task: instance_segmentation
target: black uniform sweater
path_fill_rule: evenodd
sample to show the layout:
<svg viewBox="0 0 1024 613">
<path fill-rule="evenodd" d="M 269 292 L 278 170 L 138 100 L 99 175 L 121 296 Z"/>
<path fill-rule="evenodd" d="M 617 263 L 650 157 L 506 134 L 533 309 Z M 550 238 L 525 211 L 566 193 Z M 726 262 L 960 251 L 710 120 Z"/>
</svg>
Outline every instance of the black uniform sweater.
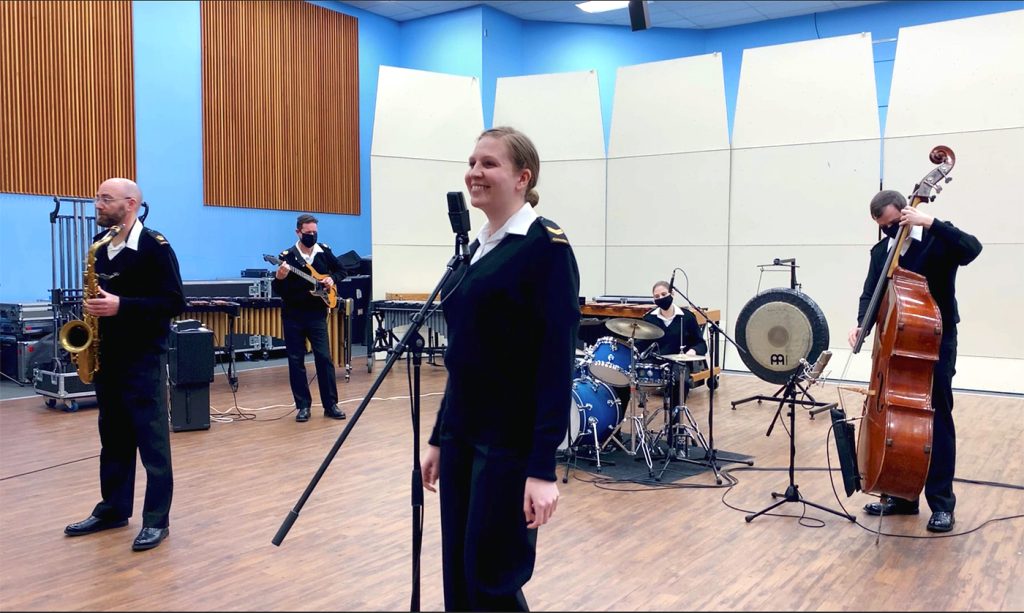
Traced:
<svg viewBox="0 0 1024 613">
<path fill-rule="evenodd" d="M 274 278 L 272 282 L 272 292 L 283 299 L 284 311 L 297 311 L 327 314 L 327 305 L 321 298 L 311 293 L 315 288 L 312 283 L 291 272 L 283 279 Z M 325 243 L 318 243 L 322 250 L 313 259 L 311 266 L 318 274 L 331 276 L 337 285 L 347 277 L 330 248 Z M 280 259 L 299 271 L 311 274 L 297 246 L 293 245 L 279 254 Z"/>
<path fill-rule="evenodd" d="M 526 235 L 507 234 L 494 249 L 468 268 L 460 267 L 442 290 L 448 345 L 444 358 L 449 380 L 429 443 L 439 445 L 442 436 L 453 436 L 459 439 L 509 450 L 526 461 L 528 476 L 555 481 L 556 450 L 568 428 L 575 343 L 579 325 L 579 273 L 574 254 L 563 232 L 554 223 L 539 217 L 531 224 Z M 475 253 L 479 243 L 474 242 L 470 250 Z"/>
</svg>

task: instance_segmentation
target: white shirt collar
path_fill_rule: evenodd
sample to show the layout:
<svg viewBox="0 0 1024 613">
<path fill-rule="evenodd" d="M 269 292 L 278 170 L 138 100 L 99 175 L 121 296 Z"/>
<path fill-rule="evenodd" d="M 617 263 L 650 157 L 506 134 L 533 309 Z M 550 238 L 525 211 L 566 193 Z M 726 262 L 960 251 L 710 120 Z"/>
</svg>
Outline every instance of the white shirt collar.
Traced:
<svg viewBox="0 0 1024 613">
<path fill-rule="evenodd" d="M 923 226 L 912 226 L 909 234 L 909 238 L 914 240 L 921 241 L 923 236 Z M 886 249 L 887 252 L 891 251 L 897 240 L 889 237 Z M 905 241 L 901 249 L 901 255 L 904 255 L 910 246 L 910 241 Z"/>
<path fill-rule="evenodd" d="M 538 217 L 531 204 L 526 201 L 521 208 L 508 219 L 502 227 L 491 233 L 490 222 L 485 222 L 476 239 L 479 245 L 472 259 L 471 264 L 476 262 L 495 247 L 509 234 L 525 236 L 528 232 L 531 225 Z"/>
<path fill-rule="evenodd" d="M 299 254 L 307 263 L 311 264 L 316 255 L 323 252 L 323 249 L 321 248 L 319 243 L 314 244 L 311 252 L 308 256 L 303 252 L 302 247 L 300 241 L 296 241 L 295 245 L 297 250 Z"/>
<path fill-rule="evenodd" d="M 107 252 L 108 260 L 112 260 L 117 255 L 126 247 L 138 252 L 138 245 L 143 228 L 143 224 L 140 219 L 136 219 L 125 241 L 115 246 L 111 242 L 107 246 Z"/>
<path fill-rule="evenodd" d="M 677 316 L 683 313 L 682 309 L 677 305 L 673 304 L 672 307 L 674 312 L 670 318 L 666 319 L 662 314 L 660 308 L 656 307 L 649 313 L 655 315 L 667 324 L 670 324 L 673 319 Z"/>
</svg>

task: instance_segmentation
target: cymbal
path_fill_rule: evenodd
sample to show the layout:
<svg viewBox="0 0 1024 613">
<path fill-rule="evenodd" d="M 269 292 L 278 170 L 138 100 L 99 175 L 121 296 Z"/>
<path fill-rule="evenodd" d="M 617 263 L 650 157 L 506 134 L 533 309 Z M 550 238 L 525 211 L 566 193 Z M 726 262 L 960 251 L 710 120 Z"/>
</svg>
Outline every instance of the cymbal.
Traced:
<svg viewBox="0 0 1024 613">
<path fill-rule="evenodd" d="M 664 331 L 652 324 L 643 320 L 627 318 L 615 318 L 605 322 L 606 327 L 613 332 L 625 337 L 641 340 L 654 340 L 664 336 Z"/>
<path fill-rule="evenodd" d="M 706 361 L 706 356 L 702 355 L 694 355 L 684 354 L 669 354 L 657 356 L 663 359 L 678 362 L 689 362 Z"/>
<path fill-rule="evenodd" d="M 603 323 L 600 319 L 594 318 L 582 318 L 580 321 L 580 326 L 590 326 L 599 325 Z"/>
</svg>

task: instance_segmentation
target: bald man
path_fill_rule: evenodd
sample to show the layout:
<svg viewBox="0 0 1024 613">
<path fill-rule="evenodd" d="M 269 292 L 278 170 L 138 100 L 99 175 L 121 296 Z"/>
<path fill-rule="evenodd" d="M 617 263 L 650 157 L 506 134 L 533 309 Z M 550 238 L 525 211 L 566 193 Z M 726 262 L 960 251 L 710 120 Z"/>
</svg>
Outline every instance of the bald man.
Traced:
<svg viewBox="0 0 1024 613">
<path fill-rule="evenodd" d="M 176 254 L 162 234 L 144 227 L 137 215 L 143 197 L 138 186 L 128 179 L 114 178 L 102 182 L 95 195 L 97 224 L 104 228 L 121 227 L 119 234 L 96 254 L 95 264 L 100 294 L 84 302 L 85 312 L 98 318 L 100 368 L 94 379 L 99 410 L 101 500 L 87 519 L 66 526 L 66 536 L 80 536 L 127 525 L 133 511 L 137 452 L 147 473 L 141 528 L 131 547 L 136 551 L 153 549 L 167 536 L 173 484 L 164 376 L 171 318 L 184 311 L 185 303 Z M 94 237 L 94 242 L 107 234 L 106 230 Z"/>
</svg>

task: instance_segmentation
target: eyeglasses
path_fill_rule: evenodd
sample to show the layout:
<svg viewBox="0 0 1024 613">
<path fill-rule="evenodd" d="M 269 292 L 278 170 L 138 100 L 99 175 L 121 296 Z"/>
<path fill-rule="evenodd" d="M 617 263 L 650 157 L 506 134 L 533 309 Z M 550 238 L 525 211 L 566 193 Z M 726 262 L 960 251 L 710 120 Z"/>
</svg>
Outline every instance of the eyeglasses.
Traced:
<svg viewBox="0 0 1024 613">
<path fill-rule="evenodd" d="M 109 204 L 114 201 L 120 200 L 131 199 L 128 197 L 117 198 L 107 195 L 96 197 L 93 200 L 94 204 Z"/>
</svg>

